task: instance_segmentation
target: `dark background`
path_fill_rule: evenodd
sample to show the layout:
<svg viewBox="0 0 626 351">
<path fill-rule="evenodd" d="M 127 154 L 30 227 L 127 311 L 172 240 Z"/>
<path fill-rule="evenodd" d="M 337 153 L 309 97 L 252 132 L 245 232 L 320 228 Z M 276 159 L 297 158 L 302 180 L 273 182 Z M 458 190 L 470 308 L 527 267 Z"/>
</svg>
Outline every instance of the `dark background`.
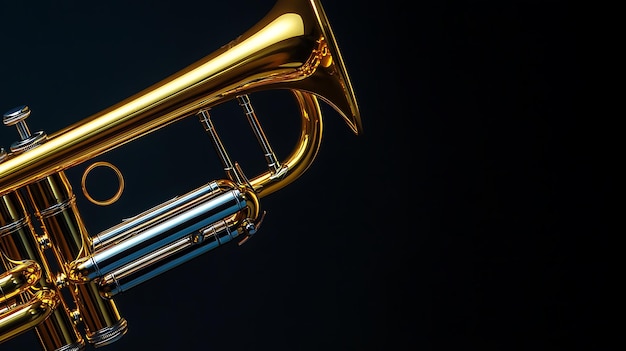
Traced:
<svg viewBox="0 0 626 351">
<path fill-rule="evenodd" d="M 604 325 L 595 293 L 604 286 L 604 264 L 598 253 L 598 235 L 607 232 L 600 208 L 609 183 L 589 181 L 600 163 L 597 151 L 609 145 L 606 139 L 598 143 L 599 126 L 581 118 L 588 102 L 579 95 L 584 76 L 579 46 L 586 38 L 588 23 L 565 1 L 522 1 L 418 2 L 365 3 L 357 1 L 323 1 L 341 47 L 361 109 L 365 133 L 355 137 L 332 109 L 325 107 L 324 143 L 313 166 L 295 183 L 261 201 L 268 214 L 258 236 L 241 247 L 229 244 L 116 297 L 120 312 L 129 322 L 129 334 L 105 349 L 118 350 L 373 350 L 405 349 L 432 350 L 533 350 L 598 349 L 606 336 L 591 331 Z M 180 1 L 143 1 L 3 3 L 0 30 L 0 108 L 4 111 L 24 103 L 31 107 L 30 128 L 51 133 L 91 115 L 163 79 L 229 42 L 259 20 L 273 4 L 273 0 L 216 2 Z M 87 164 L 69 170 L 87 228 L 94 234 L 161 202 L 224 175 L 207 138 L 193 117 L 99 158 L 114 163 L 124 174 L 127 186 L 120 202 L 105 208 L 90 205 L 80 193 L 79 180 Z M 252 95 L 258 114 L 279 156 L 290 151 L 298 132 L 298 118 L 288 95 L 267 92 Z M 262 157 L 237 107 L 212 114 L 231 153 L 248 173 L 262 168 Z M 31 332 L 0 345 L 0 350 L 38 350 L 38 342 Z M 4 148 L 17 139 L 16 131 L 4 127 L 0 134 Z"/>
</svg>

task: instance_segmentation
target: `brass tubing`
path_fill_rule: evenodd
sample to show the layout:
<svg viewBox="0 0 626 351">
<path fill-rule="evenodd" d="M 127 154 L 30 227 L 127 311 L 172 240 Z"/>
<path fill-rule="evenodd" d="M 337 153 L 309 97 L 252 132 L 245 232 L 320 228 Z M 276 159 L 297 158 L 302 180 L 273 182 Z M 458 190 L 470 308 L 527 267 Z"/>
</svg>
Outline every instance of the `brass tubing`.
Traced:
<svg viewBox="0 0 626 351">
<path fill-rule="evenodd" d="M 114 302 L 107 298 L 161 272 L 242 235 L 249 238 L 260 225 L 258 200 L 284 187 L 296 179 L 310 167 L 321 145 L 322 122 L 319 98 L 334 108 L 356 135 L 362 131 L 360 116 L 353 90 L 333 33 L 319 0 L 278 0 L 265 17 L 236 39 L 177 73 L 114 105 L 52 134 L 36 133 L 32 136 L 23 120 L 31 113 L 26 105 L 10 111 L 3 116 L 4 125 L 17 125 L 21 140 L 12 145 L 9 153 L 0 149 L 0 260 L 6 272 L 2 276 L 3 304 L 0 308 L 3 335 L 15 335 L 34 326 L 45 351 L 81 351 L 86 346 L 76 324 L 82 322 L 89 342 L 96 347 L 111 343 L 126 333 L 127 327 Z M 223 190 L 224 181 L 215 189 L 207 189 L 216 195 L 197 204 L 191 198 L 177 198 L 93 238 L 88 235 L 77 207 L 76 200 L 64 171 L 201 111 L 207 110 L 236 97 L 273 89 L 292 90 L 300 108 L 301 132 L 297 145 L 286 159 L 280 161 L 275 157 L 255 117 L 252 125 L 268 158 L 270 171 L 254 176 L 244 176 L 236 163 L 226 162 L 236 186 Z M 27 286 L 21 280 L 29 278 L 14 271 L 16 265 L 25 260 L 34 260 L 43 272 L 34 284 Z M 67 278 L 75 273 L 73 265 L 95 261 L 98 274 L 80 283 Z M 34 325 L 17 311 L 46 310 L 48 306 L 51 312 L 33 314 Z M 31 223 L 30 210 L 34 213 L 42 232 L 38 234 Z M 49 301 L 48 295 L 58 296 L 57 301 Z M 32 300 L 35 292 L 41 299 Z M 105 268 L 103 272 L 98 266 L 101 262 Z"/>
<path fill-rule="evenodd" d="M 31 202 L 36 214 L 40 221 L 43 229 L 49 238 L 52 249 L 66 276 L 67 274 L 67 263 L 81 256 L 90 254 L 90 248 L 89 237 L 75 202 L 75 198 L 68 180 L 64 172 L 59 172 L 27 186 Z M 87 341 L 97 346 L 101 346 L 114 342 L 127 332 L 126 322 L 120 315 L 114 301 L 110 300 L 103 300 L 99 295 L 97 286 L 93 283 L 77 285 L 68 282 L 72 295 L 80 313 L 80 317 L 85 327 Z"/>
<path fill-rule="evenodd" d="M 286 159 L 281 162 L 281 167 L 289 170 L 280 178 L 280 182 L 273 178 L 274 174 L 270 172 L 265 172 L 250 180 L 251 185 L 260 198 L 266 196 L 279 190 L 286 186 L 298 178 L 308 169 L 315 158 L 318 152 L 322 139 L 323 126 L 320 107 L 314 95 L 304 93 L 300 91 L 292 90 L 301 111 L 301 130 L 297 146 Z"/>
<path fill-rule="evenodd" d="M 70 308 L 65 300 L 61 298 L 61 294 L 58 287 L 54 283 L 56 278 L 51 272 L 51 266 L 43 252 L 40 242 L 41 237 L 37 236 L 33 228 L 29 216 L 27 216 L 24 201 L 18 193 L 13 192 L 0 197 L 0 252 L 3 256 L 5 268 L 10 270 L 14 262 L 21 260 L 31 260 L 37 262 L 42 269 L 42 273 L 39 280 L 34 284 L 33 289 L 51 291 L 61 299 L 46 319 L 35 327 L 36 334 L 44 350 L 81 350 L 84 346 L 84 341 L 70 316 Z M 26 320 L 14 314 L 10 321 L 13 325 Z M 29 300 L 34 303 L 27 294 L 23 294 L 23 298 L 18 298 L 20 303 L 28 303 Z M 29 329 L 30 325 L 22 327 L 16 327 L 21 330 Z"/>
<path fill-rule="evenodd" d="M 59 299 L 55 292 L 51 290 L 40 290 L 27 302 L 21 304 L 4 315 L 0 315 L 0 343 L 19 335 L 42 323 L 45 319 L 49 317 L 56 308 L 59 301 Z"/>
<path fill-rule="evenodd" d="M 109 246 L 112 246 L 135 235 L 176 215 L 183 207 L 188 208 L 199 202 L 216 195 L 221 191 L 232 190 L 237 187 L 233 182 L 225 180 L 217 180 L 209 183 L 188 193 L 156 206 L 122 222 L 104 231 L 92 236 L 92 248 L 93 252 L 99 251 Z"/>
<path fill-rule="evenodd" d="M 272 89 L 293 89 L 315 94 L 333 107 L 356 134 L 361 130 L 360 117 L 356 101 L 345 66 L 328 21 L 318 0 L 279 0 L 266 17 L 232 42 L 177 73 L 133 96 L 105 110 L 50 135 L 45 142 L 32 150 L 10 157 L 0 165 L 0 195 L 86 161 L 197 112 L 202 108 L 212 107 L 238 95 Z"/>
<path fill-rule="evenodd" d="M 0 304 L 24 292 L 38 282 L 42 275 L 41 268 L 35 261 L 30 260 L 26 260 L 4 273 L 0 274 Z"/>
<path fill-rule="evenodd" d="M 105 298 L 111 298 L 117 294 L 130 289 L 140 284 L 207 252 L 227 243 L 242 235 L 253 235 L 250 231 L 258 229 L 261 213 L 258 198 L 254 192 L 248 190 L 243 193 L 247 206 L 231 216 L 215 222 L 210 225 L 191 232 L 187 236 L 153 251 L 148 254 L 105 275 L 99 279 L 100 293 Z"/>
<path fill-rule="evenodd" d="M 69 264 L 67 277 L 72 281 L 80 283 L 94 280 L 152 254 L 156 251 L 173 243 L 188 235 L 193 235 L 199 230 L 236 213 L 247 207 L 247 200 L 239 190 L 229 190 L 208 198 L 202 197 L 197 202 L 190 204 L 183 204 L 176 212 L 176 216 L 170 216 L 158 224 L 144 228 L 133 236 L 113 246 L 109 246 L 90 255 L 76 260 Z M 130 226 L 129 231 L 136 231 Z"/>
<path fill-rule="evenodd" d="M 130 289 L 188 261 L 231 241 L 244 232 L 238 227 L 239 223 L 233 216 L 206 228 L 206 232 L 190 235 L 166 246 L 103 276 L 99 281 L 100 293 L 104 298 L 111 298 L 118 294 Z"/>
</svg>

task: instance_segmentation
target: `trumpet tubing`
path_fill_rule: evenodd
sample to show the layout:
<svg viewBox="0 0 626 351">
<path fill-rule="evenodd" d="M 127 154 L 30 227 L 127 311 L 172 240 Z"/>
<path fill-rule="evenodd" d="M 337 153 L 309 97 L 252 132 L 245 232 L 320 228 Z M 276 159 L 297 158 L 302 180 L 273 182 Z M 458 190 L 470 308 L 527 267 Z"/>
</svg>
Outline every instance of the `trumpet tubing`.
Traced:
<svg viewBox="0 0 626 351">
<path fill-rule="evenodd" d="M 209 251 L 233 241 L 242 244 L 258 231 L 265 215 L 261 207 L 261 198 L 282 189 L 306 171 L 315 158 L 322 141 L 323 126 L 319 99 L 332 106 L 356 135 L 362 130 L 359 110 L 346 68 L 330 25 L 319 0 L 278 0 L 269 13 L 241 36 L 188 67 L 113 106 L 49 135 L 41 131 L 32 134 L 25 121 L 32 114 L 28 106 L 20 106 L 3 114 L 4 125 L 17 127 L 20 139 L 7 150 L 0 149 L 0 261 L 0 343 L 32 329 L 37 333 L 43 350 L 83 350 L 89 344 L 97 348 L 112 343 L 126 334 L 128 327 L 113 298 L 119 294 Z M 225 178 L 213 180 L 94 235 L 88 233 L 71 185 L 65 171 L 189 116 L 196 116 L 221 161 Z M 294 148 L 284 160 L 276 156 L 253 108 L 249 94 L 272 89 L 286 89 L 292 92 L 300 112 L 300 135 Z M 211 108 L 230 100 L 237 100 L 262 150 L 268 170 L 250 177 L 230 157 L 212 121 Z"/>
</svg>

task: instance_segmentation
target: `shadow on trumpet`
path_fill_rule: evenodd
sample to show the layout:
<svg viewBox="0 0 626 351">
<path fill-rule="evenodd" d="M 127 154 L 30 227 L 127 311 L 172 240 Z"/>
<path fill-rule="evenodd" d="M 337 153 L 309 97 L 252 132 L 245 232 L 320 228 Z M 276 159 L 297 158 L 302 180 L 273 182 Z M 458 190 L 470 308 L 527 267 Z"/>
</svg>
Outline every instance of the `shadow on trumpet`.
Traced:
<svg viewBox="0 0 626 351">
<path fill-rule="evenodd" d="M 32 112 L 29 106 L 21 105 L 3 114 L 3 123 L 18 130 L 19 140 L 0 152 L 0 246 L 4 271 L 0 276 L 0 343 L 34 329 L 44 350 L 82 350 L 89 344 L 95 347 L 108 345 L 120 339 L 128 330 L 127 322 L 113 297 L 229 242 L 244 243 L 259 230 L 265 215 L 260 200 L 292 183 L 310 167 L 321 145 L 323 128 L 320 100 L 332 107 L 353 133 L 359 134 L 362 129 L 358 107 L 348 74 L 326 15 L 319 0 L 280 0 L 261 21 L 236 39 L 195 63 L 146 89 L 106 109 L 52 134 L 31 130 L 27 122 Z M 129 218 L 96 234 L 88 233 L 73 187 L 67 174 L 74 168 L 188 118 L 194 118 L 208 137 L 224 170 L 224 178 L 212 180 Z M 279 158 L 258 117 L 250 94 L 278 89 L 291 91 L 300 115 L 299 132 L 295 146 L 286 158 Z M 264 158 L 265 171 L 252 176 L 233 158 L 212 117 L 213 109 L 228 101 L 236 101 L 249 125 Z M 99 160 L 84 172 L 80 186 L 86 198 L 98 205 L 109 205 L 118 200 L 124 188 L 124 178 L 118 167 Z M 98 199 L 91 195 L 87 182 L 89 173 L 97 167 L 106 167 L 114 172 L 120 186 L 109 199 Z"/>
</svg>

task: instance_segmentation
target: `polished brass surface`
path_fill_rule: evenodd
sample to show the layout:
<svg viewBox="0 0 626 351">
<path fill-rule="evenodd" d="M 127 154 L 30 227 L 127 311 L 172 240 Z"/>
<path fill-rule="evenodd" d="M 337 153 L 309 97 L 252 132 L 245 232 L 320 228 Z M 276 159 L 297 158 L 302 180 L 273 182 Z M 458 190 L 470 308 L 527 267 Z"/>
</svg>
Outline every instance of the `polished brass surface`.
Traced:
<svg viewBox="0 0 626 351">
<path fill-rule="evenodd" d="M 12 268 L 8 271 L 0 275 L 0 304 L 11 299 L 15 296 L 25 292 L 29 288 L 41 278 L 41 268 L 35 261 L 27 260 Z"/>
<path fill-rule="evenodd" d="M 32 299 L 16 308 L 11 309 L 0 317 L 0 342 L 22 333 L 40 324 L 46 320 L 56 308 L 59 300 L 54 291 L 50 290 L 42 290 L 34 294 Z"/>
<path fill-rule="evenodd" d="M 24 261 L 37 263 L 41 270 L 37 281 L 28 283 L 29 289 L 16 297 L 17 304 L 13 306 L 7 306 L 6 311 L 0 314 L 0 342 L 9 339 L 34 328 L 44 350 L 55 350 L 70 346 L 77 350 L 84 346 L 84 341 L 71 316 L 71 308 L 64 299 L 60 299 L 61 293 L 55 283 L 54 272 L 42 249 L 43 237 L 36 234 L 26 210 L 25 202 L 18 193 L 12 192 L 0 197 L 0 251 L 1 255 L 0 259 L 8 272 L 18 269 Z M 5 296 L 14 295 L 11 291 L 4 290 Z"/>
<path fill-rule="evenodd" d="M 86 198 L 91 202 L 97 205 L 104 206 L 109 205 L 117 201 L 121 196 L 123 192 L 124 188 L 124 180 L 123 176 L 121 172 L 117 167 L 112 164 L 108 162 L 103 161 L 99 161 L 92 164 L 84 171 L 81 181 L 81 188 Z M 92 197 L 87 188 L 86 180 L 91 171 L 98 167 L 106 167 L 112 170 L 116 174 L 119 184 L 118 189 L 114 195 L 110 198 L 103 200 L 99 200 Z"/>
<path fill-rule="evenodd" d="M 62 274 L 67 275 L 67 266 L 64 262 L 70 262 L 80 257 L 89 255 L 91 251 L 90 237 L 87 232 L 77 207 L 70 183 L 65 174 L 61 171 L 27 186 L 26 189 L 30 197 L 31 204 L 45 234 L 48 238 L 54 255 L 61 264 Z M 74 285 L 68 282 L 70 286 L 69 290 L 73 296 L 86 330 L 87 340 L 99 346 L 113 342 L 126 332 L 126 323 L 120 315 L 113 300 L 101 300 L 96 283 L 92 282 L 86 284 Z M 112 331 L 118 326 L 123 327 L 118 331 Z"/>
<path fill-rule="evenodd" d="M 121 102 L 52 134 L 38 132 L 32 135 L 23 120 L 32 112 L 25 105 L 5 114 L 4 125 L 16 125 L 21 138 L 18 146 L 0 154 L 0 252 L 4 270 L 0 275 L 0 343 L 34 328 L 44 350 L 83 350 L 87 341 L 96 348 L 114 342 L 126 333 L 127 326 L 112 297 L 208 251 L 236 239 L 241 244 L 257 232 L 263 220 L 260 199 L 285 187 L 305 172 L 313 162 L 321 145 L 323 126 L 319 99 L 332 106 L 356 135 L 362 130 L 359 110 L 347 71 L 329 23 L 319 0 L 279 0 L 266 16 L 236 39 L 188 67 Z M 74 192 L 65 171 L 187 117 L 197 115 L 215 147 L 223 164 L 227 179 L 214 180 L 95 235 L 89 234 L 77 206 Z M 268 167 L 264 173 L 249 177 L 231 160 L 211 122 L 208 110 L 235 98 L 239 101 L 265 156 Z M 282 161 L 276 157 L 254 111 L 249 94 L 273 89 L 286 89 L 293 93 L 300 112 L 300 135 L 291 153 Z M 121 187 L 113 198 L 98 204 L 105 205 L 117 200 L 123 188 L 122 173 L 116 170 Z M 85 189 L 86 172 L 81 185 L 86 197 L 93 200 Z"/>
<path fill-rule="evenodd" d="M 361 130 L 360 116 L 350 81 L 331 29 L 319 1 L 289 1 L 283 0 L 278 2 L 268 15 L 248 31 L 232 42 L 190 66 L 137 94 L 107 109 L 48 136 L 46 142 L 28 152 L 9 158 L 0 165 L 0 193 L 17 189 L 36 180 L 86 161 L 183 118 L 194 114 L 202 108 L 212 107 L 239 95 L 270 89 L 294 89 L 314 94 L 332 105 L 356 134 Z"/>
</svg>

